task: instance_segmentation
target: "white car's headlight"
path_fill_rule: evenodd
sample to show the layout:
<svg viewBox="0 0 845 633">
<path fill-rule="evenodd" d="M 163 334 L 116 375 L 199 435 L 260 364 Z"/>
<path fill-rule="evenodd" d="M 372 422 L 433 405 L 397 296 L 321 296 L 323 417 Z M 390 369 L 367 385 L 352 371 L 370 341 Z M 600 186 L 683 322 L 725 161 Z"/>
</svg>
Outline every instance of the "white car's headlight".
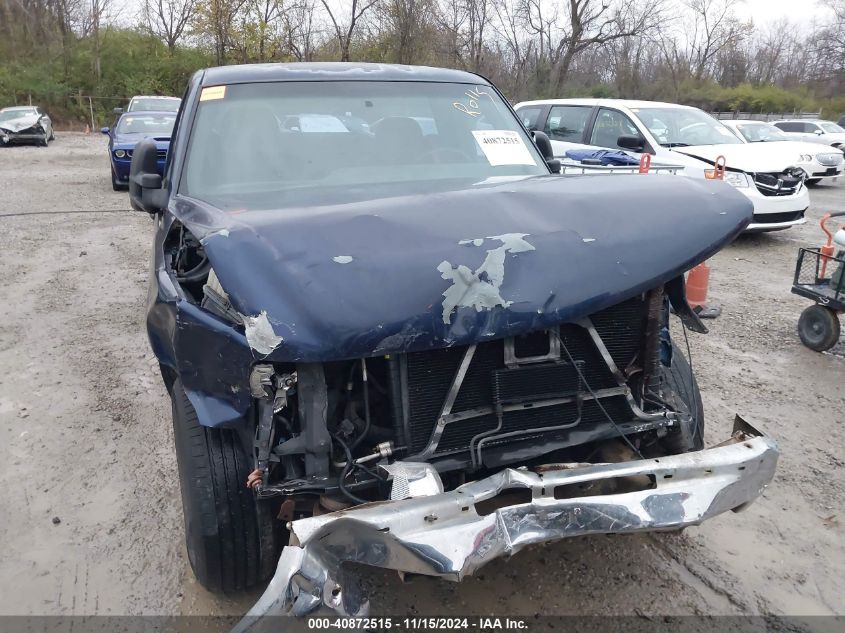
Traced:
<svg viewBox="0 0 845 633">
<path fill-rule="evenodd" d="M 737 172 L 725 172 L 724 180 L 730 184 L 735 187 L 743 188 L 749 186 L 748 179 L 746 174 Z"/>
<path fill-rule="evenodd" d="M 117 149 L 119 150 L 115 150 L 114 155 L 118 158 L 123 158 L 126 154 L 124 150 L 123 150 Z"/>
</svg>

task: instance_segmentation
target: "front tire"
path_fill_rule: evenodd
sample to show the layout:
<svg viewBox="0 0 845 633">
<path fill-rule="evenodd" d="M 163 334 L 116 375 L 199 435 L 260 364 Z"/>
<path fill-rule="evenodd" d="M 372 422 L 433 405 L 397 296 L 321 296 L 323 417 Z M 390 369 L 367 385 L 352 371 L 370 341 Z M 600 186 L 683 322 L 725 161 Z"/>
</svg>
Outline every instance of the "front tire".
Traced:
<svg viewBox="0 0 845 633">
<path fill-rule="evenodd" d="M 812 178 L 814 179 L 809 179 L 805 181 L 807 185 L 813 186 L 818 184 L 821 180 L 820 178 Z"/>
<path fill-rule="evenodd" d="M 664 446 L 667 450 L 667 454 L 677 454 L 690 451 L 704 450 L 704 411 L 700 390 L 689 362 L 677 346 L 673 344 L 671 367 L 664 367 L 664 376 L 667 389 L 672 395 L 673 402 L 668 402 L 677 410 L 690 412 L 692 419 L 689 442 L 687 442 L 680 432 L 671 433 L 664 441 Z"/>
<path fill-rule="evenodd" d="M 798 324 L 798 331 L 800 339 L 805 346 L 815 351 L 822 352 L 832 348 L 840 339 L 840 324 L 836 312 L 827 307 L 816 304 L 805 309 L 800 316 Z"/>
<path fill-rule="evenodd" d="M 257 501 L 253 492 L 246 487 L 247 477 L 252 469 L 252 458 L 245 452 L 234 430 L 209 428 L 200 425 L 195 411 L 184 391 L 181 381 L 176 379 L 171 392 L 174 433 L 185 525 L 186 545 L 191 566 L 198 581 L 209 591 L 229 593 L 249 588 L 269 578 L 274 570 L 279 550 L 276 534 L 281 522 L 275 521 L 272 504 Z"/>
</svg>

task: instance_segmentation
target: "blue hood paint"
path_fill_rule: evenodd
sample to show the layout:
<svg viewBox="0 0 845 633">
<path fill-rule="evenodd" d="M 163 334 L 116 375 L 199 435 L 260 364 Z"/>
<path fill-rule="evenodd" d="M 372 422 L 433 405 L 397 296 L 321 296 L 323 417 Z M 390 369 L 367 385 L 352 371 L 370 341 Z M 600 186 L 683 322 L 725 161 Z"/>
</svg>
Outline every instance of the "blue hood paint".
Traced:
<svg viewBox="0 0 845 633">
<path fill-rule="evenodd" d="M 132 134 L 115 134 L 113 142 L 114 149 L 133 149 L 138 142 L 147 138 L 154 138 L 157 149 L 169 149 L 170 139 L 159 136 L 152 136 L 139 133 Z"/>
<path fill-rule="evenodd" d="M 171 213 L 202 240 L 214 270 L 237 312 L 253 318 L 265 312 L 280 343 L 267 355 L 252 349 L 253 359 L 317 362 L 437 348 L 505 337 L 573 321 L 678 277 L 735 238 L 751 220 L 752 204 L 726 183 L 678 177 L 622 176 L 549 176 L 435 192 L 343 202 L 326 195 L 323 204 L 234 214 L 176 196 L 171 204 Z"/>
</svg>

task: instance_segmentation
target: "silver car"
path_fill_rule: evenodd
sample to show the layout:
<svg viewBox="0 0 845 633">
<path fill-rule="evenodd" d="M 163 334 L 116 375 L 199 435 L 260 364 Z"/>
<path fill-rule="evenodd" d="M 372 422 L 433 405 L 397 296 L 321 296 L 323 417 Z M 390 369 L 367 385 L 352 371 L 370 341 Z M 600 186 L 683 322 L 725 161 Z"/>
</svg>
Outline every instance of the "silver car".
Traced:
<svg viewBox="0 0 845 633">
<path fill-rule="evenodd" d="M 813 185 L 825 179 L 836 179 L 840 177 L 845 169 L 845 159 L 842 149 L 834 147 L 825 148 L 816 143 L 807 142 L 796 136 L 787 134 L 770 123 L 753 120 L 723 120 L 722 123 L 731 129 L 743 140 L 750 143 L 767 143 L 770 148 L 774 146 L 793 149 L 796 157 L 796 166 L 801 168 L 806 174 L 806 183 Z"/>
<path fill-rule="evenodd" d="M 37 145 L 47 146 L 49 142 L 55 138 L 51 119 L 44 110 L 37 106 L 16 106 L 0 109 L 0 146 L 22 143 L 33 143 Z"/>
<path fill-rule="evenodd" d="M 845 149 L 845 128 L 831 121 L 819 120 L 784 120 L 772 122 L 773 124 L 788 135 L 797 140 L 802 140 L 830 145 L 834 147 Z"/>
</svg>

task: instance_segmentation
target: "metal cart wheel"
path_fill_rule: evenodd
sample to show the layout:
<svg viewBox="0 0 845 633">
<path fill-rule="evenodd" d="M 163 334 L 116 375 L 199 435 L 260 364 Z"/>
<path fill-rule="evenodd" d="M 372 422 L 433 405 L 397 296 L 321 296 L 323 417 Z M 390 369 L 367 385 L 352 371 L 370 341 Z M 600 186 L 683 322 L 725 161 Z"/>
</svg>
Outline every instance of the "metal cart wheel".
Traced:
<svg viewBox="0 0 845 633">
<path fill-rule="evenodd" d="M 805 309 L 799 318 L 798 327 L 799 336 L 803 344 L 809 348 L 820 352 L 828 350 L 836 344 L 840 337 L 840 324 L 836 312 L 829 308 L 816 304 Z"/>
</svg>

